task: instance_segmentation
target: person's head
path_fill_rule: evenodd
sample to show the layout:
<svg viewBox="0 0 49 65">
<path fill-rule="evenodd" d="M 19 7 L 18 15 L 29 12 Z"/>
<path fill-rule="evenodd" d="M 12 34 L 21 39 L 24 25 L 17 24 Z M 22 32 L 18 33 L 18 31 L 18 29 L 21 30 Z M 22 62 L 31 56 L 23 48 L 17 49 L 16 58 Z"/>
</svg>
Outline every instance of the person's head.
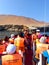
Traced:
<svg viewBox="0 0 49 65">
<path fill-rule="evenodd" d="M 44 34 L 41 36 L 48 37 L 47 34 Z"/>
<path fill-rule="evenodd" d="M 36 32 L 37 37 L 40 33 L 40 30 L 38 28 L 36 31 Z"/>
<path fill-rule="evenodd" d="M 17 34 L 15 34 L 14 38 L 17 38 Z"/>
<path fill-rule="evenodd" d="M 24 37 L 24 33 L 22 32 L 18 32 L 18 34 L 20 37 Z"/>
<path fill-rule="evenodd" d="M 31 38 L 31 34 L 29 32 L 27 35 L 30 40 Z"/>
<path fill-rule="evenodd" d="M 45 43 L 46 37 L 42 36 L 40 39 L 41 44 L 42 43 Z"/>
<path fill-rule="evenodd" d="M 4 40 L 7 41 L 9 41 L 9 37 L 7 36 L 5 36 Z"/>
<path fill-rule="evenodd" d="M 11 34 L 11 38 L 14 38 L 15 35 L 13 34 Z"/>
<path fill-rule="evenodd" d="M 13 44 L 9 44 L 6 49 L 7 54 L 14 54 L 16 51 L 16 46 Z"/>
<path fill-rule="evenodd" d="M 29 33 L 28 30 L 24 30 L 24 34 L 28 34 Z"/>
<path fill-rule="evenodd" d="M 36 34 L 36 30 L 34 30 L 33 29 L 32 34 Z"/>
</svg>

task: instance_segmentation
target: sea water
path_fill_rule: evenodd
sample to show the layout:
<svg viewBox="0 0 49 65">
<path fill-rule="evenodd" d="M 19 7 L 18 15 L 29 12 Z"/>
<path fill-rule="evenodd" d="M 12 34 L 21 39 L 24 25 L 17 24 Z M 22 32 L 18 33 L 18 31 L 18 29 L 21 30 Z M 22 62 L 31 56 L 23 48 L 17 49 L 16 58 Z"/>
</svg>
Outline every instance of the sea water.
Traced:
<svg viewBox="0 0 49 65">
<path fill-rule="evenodd" d="M 41 34 L 47 34 L 49 37 L 49 32 L 41 32 Z"/>
<path fill-rule="evenodd" d="M 0 39 L 4 39 L 6 35 L 7 36 L 10 37 L 11 34 L 17 34 L 17 31 L 0 31 Z M 49 37 L 49 32 L 41 32 L 41 34 L 45 34 L 44 33 L 48 35 Z"/>
</svg>

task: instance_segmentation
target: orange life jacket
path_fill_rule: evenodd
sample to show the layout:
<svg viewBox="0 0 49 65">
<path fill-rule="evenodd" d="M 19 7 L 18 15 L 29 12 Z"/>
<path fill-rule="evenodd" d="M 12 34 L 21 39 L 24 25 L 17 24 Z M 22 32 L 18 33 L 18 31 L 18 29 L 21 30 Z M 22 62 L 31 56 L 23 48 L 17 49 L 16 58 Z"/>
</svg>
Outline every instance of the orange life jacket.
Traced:
<svg viewBox="0 0 49 65">
<path fill-rule="evenodd" d="M 12 55 L 6 55 L 2 56 L 2 65 L 22 65 L 22 58 L 20 54 L 14 54 Z"/>
<path fill-rule="evenodd" d="M 37 44 L 36 54 L 36 58 L 38 58 L 38 55 L 42 53 L 44 51 L 48 49 L 49 44 L 44 44 L 40 43 L 42 44 Z"/>
<path fill-rule="evenodd" d="M 10 38 L 9 39 L 9 43 L 10 41 L 13 45 L 14 42 L 14 39 Z"/>
<path fill-rule="evenodd" d="M 49 44 L 49 38 L 44 41 Z"/>
<path fill-rule="evenodd" d="M 48 63 L 47 65 L 49 65 Z"/>
<path fill-rule="evenodd" d="M 37 39 L 37 35 L 33 34 L 32 36 L 32 40 L 35 41 Z"/>
<path fill-rule="evenodd" d="M 6 48 L 5 45 L 0 45 L 0 53 L 4 52 Z"/>
<path fill-rule="evenodd" d="M 19 37 L 14 40 L 14 45 L 17 46 L 17 51 L 20 50 L 24 52 L 24 38 Z"/>
</svg>

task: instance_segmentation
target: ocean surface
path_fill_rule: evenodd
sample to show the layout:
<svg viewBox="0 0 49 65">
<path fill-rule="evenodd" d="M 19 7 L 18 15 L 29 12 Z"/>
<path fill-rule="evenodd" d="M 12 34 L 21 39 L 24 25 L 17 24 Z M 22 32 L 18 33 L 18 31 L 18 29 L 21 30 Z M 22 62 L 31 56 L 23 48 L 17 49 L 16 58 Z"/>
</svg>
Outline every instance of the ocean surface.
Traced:
<svg viewBox="0 0 49 65">
<path fill-rule="evenodd" d="M 49 32 L 41 32 L 41 34 L 47 34 L 49 37 Z"/>
<path fill-rule="evenodd" d="M 0 39 L 4 39 L 6 35 L 7 36 L 10 37 L 11 34 L 16 34 L 18 32 L 10 31 L 0 31 Z"/>
<path fill-rule="evenodd" d="M 0 31 L 0 39 L 4 39 L 6 35 L 7 36 L 10 37 L 11 34 L 17 34 L 17 32 L 15 31 Z M 41 34 L 45 34 L 44 33 L 48 35 L 49 37 L 49 32 L 41 32 Z"/>
</svg>

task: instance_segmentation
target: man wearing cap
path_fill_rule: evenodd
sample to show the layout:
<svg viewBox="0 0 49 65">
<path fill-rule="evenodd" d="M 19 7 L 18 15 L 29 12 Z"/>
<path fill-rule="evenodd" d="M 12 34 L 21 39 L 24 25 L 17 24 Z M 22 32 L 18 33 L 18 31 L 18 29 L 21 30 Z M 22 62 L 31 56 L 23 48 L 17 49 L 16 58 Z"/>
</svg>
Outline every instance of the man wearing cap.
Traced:
<svg viewBox="0 0 49 65">
<path fill-rule="evenodd" d="M 37 37 L 40 38 L 41 34 L 39 29 L 37 29 L 36 32 Z"/>
</svg>

